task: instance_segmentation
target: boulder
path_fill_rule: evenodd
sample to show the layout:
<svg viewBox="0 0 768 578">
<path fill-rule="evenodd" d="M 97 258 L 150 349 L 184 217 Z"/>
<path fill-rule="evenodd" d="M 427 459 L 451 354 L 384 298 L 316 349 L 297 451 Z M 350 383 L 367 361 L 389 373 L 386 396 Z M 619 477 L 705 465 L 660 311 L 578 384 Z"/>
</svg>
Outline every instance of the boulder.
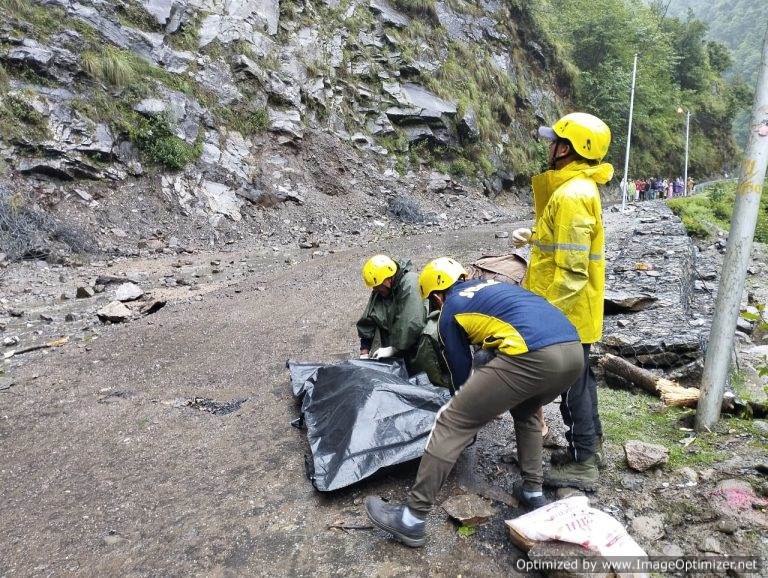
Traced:
<svg viewBox="0 0 768 578">
<path fill-rule="evenodd" d="M 108 304 L 97 311 L 97 317 L 103 322 L 109 322 L 116 323 L 123 322 L 131 318 L 133 312 L 120 301 L 113 301 Z"/>
<path fill-rule="evenodd" d="M 486 500 L 475 494 L 465 494 L 451 497 L 442 504 L 442 507 L 451 518 L 462 524 L 469 525 L 478 525 L 487 522 L 496 512 L 495 508 L 489 504 Z"/>
<path fill-rule="evenodd" d="M 624 445 L 625 454 L 629 467 L 634 470 L 642 472 L 659 465 L 667 463 L 669 459 L 669 450 L 665 447 L 661 445 L 648 443 L 637 440 L 629 440 Z"/>
<path fill-rule="evenodd" d="M 90 298 L 94 296 L 95 292 L 93 288 L 88 286 L 79 286 L 76 291 L 76 297 L 81 299 L 86 298 Z"/>
<path fill-rule="evenodd" d="M 650 294 L 632 293 L 625 291 L 606 290 L 604 297 L 605 313 L 609 315 L 617 313 L 635 312 L 640 311 L 649 307 L 658 301 L 658 298 Z"/>
<path fill-rule="evenodd" d="M 631 525 L 631 532 L 634 537 L 638 538 L 647 543 L 652 543 L 664 537 L 665 531 L 664 516 L 661 514 L 652 514 L 648 516 L 639 516 L 633 519 Z"/>
<path fill-rule="evenodd" d="M 127 282 L 118 286 L 115 295 L 115 300 L 122 302 L 133 301 L 140 298 L 144 295 L 144 291 L 137 285 L 131 282 Z"/>
</svg>

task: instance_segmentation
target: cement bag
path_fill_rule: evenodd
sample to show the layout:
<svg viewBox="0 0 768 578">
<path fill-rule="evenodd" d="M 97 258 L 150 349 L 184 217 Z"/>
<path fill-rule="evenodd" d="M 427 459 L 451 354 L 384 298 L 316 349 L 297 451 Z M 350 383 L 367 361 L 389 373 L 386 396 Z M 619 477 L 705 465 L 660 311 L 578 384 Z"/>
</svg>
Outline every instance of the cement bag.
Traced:
<svg viewBox="0 0 768 578">
<path fill-rule="evenodd" d="M 631 538 L 622 524 L 608 514 L 589 506 L 589 502 L 587 496 L 576 496 L 557 501 L 512 520 L 505 521 L 512 539 L 522 549 L 529 550 L 536 542 L 551 541 L 558 541 L 577 544 L 604 557 L 622 557 L 643 558 L 647 556 L 643 549 Z"/>
<path fill-rule="evenodd" d="M 298 388 L 303 394 L 301 413 L 306 428 L 311 454 L 306 461 L 308 477 L 318 491 L 330 491 L 343 488 L 366 478 L 383 468 L 418 458 L 422 455 L 437 412 L 450 398 L 449 392 L 426 382 L 422 373 L 408 381 L 402 362 L 393 364 L 360 360 L 353 360 L 337 364 L 318 367 Z M 289 363 L 291 374 L 299 379 L 309 364 Z M 292 389 L 298 391 L 295 382 Z"/>
</svg>

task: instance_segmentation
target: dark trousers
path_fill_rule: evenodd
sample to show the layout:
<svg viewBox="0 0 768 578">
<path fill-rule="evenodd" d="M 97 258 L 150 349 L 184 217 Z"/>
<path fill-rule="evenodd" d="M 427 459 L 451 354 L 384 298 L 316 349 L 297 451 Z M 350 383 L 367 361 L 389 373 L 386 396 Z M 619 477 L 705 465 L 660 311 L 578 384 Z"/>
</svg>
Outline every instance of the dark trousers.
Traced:
<svg viewBox="0 0 768 578">
<path fill-rule="evenodd" d="M 462 451 L 470 444 L 481 427 L 505 411 L 512 410 L 520 465 L 524 488 L 532 491 L 541 490 L 543 477 L 542 466 L 542 426 L 539 410 L 541 406 L 557 398 L 582 371 L 582 353 L 580 344 L 576 341 L 548 346 L 542 349 L 513 356 L 499 355 L 475 371 L 450 402 L 439 411 L 420 464 L 416 479 L 408 498 L 408 508 L 423 514 L 429 512 L 439 491 Z"/>
<path fill-rule="evenodd" d="M 598 411 L 597 386 L 595 377 L 589 363 L 589 355 L 591 344 L 583 344 L 584 360 L 584 369 L 575 383 L 562 394 L 560 408 L 564 422 L 568 429 L 565 434 L 569 444 L 569 449 L 575 461 L 583 462 L 595 454 L 597 438 L 603 436 L 602 427 Z"/>
</svg>

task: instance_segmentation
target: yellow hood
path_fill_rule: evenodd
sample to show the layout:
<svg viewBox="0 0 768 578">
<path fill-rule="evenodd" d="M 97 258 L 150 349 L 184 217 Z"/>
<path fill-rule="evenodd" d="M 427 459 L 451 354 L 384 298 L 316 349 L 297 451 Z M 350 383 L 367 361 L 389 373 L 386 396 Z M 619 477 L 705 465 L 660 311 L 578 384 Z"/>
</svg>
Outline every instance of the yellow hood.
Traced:
<svg viewBox="0 0 768 578">
<path fill-rule="evenodd" d="M 575 161 L 560 169 L 552 170 L 536 175 L 532 179 L 532 185 L 535 215 L 538 218 L 555 190 L 568 181 L 579 176 L 586 176 L 598 184 L 605 184 L 612 178 L 614 171 L 613 166 L 608 163 L 602 163 L 595 165 L 591 165 L 583 161 Z"/>
</svg>

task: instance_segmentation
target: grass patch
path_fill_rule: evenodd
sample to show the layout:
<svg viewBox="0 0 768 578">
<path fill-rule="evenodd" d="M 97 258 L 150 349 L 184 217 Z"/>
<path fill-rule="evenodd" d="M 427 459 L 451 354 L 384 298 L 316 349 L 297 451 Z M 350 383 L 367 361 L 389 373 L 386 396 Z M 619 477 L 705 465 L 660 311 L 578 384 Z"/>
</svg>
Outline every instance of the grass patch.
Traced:
<svg viewBox="0 0 768 578">
<path fill-rule="evenodd" d="M 83 68 L 94 79 L 118 88 L 131 87 L 140 91 L 147 89 L 147 80 L 156 80 L 170 89 L 204 100 L 205 95 L 201 95 L 197 85 L 180 75 L 168 72 L 130 51 L 106 45 L 101 51 L 90 51 L 83 54 L 82 59 Z"/>
<path fill-rule="evenodd" d="M 177 50 L 192 51 L 197 51 L 199 48 L 199 29 L 205 14 L 201 12 L 196 12 L 193 17 L 186 22 L 175 32 L 168 36 L 169 43 Z"/>
<path fill-rule="evenodd" d="M 436 0 L 393 0 L 393 5 L 401 11 L 411 16 L 424 18 L 437 23 L 438 19 L 436 9 Z"/>
<path fill-rule="evenodd" d="M 128 135 L 130 139 L 146 156 L 151 161 L 172 170 L 179 170 L 199 157 L 202 152 L 202 141 L 200 137 L 195 144 L 191 145 L 173 134 L 170 122 L 165 116 L 159 115 L 147 118 L 134 112 L 129 122 L 123 122 L 121 129 Z"/>
<path fill-rule="evenodd" d="M 239 132 L 245 136 L 260 133 L 267 129 L 269 125 L 269 120 L 266 108 L 259 108 L 255 110 L 243 110 L 224 107 L 219 107 L 215 112 L 221 123 L 230 128 Z"/>
<path fill-rule="evenodd" d="M 685 449 L 680 442 L 691 436 L 691 432 L 681 431 L 685 418 L 691 414 L 693 410 L 669 407 L 656 412 L 648 406 L 657 406 L 660 402 L 655 398 L 641 394 L 635 395 L 629 392 L 601 387 L 598 391 L 600 414 L 606 438 L 611 444 L 621 447 L 628 440 L 636 440 L 663 445 L 670 450 L 668 468 L 675 469 L 685 466 L 706 465 L 725 458 L 725 453 L 717 449 L 717 434 L 698 434 L 696 440 Z M 734 419 L 723 419 L 724 423 L 744 430 L 744 420 Z"/>
<path fill-rule="evenodd" d="M 49 136 L 49 132 L 46 118 L 36 110 L 19 94 L 7 94 L 0 97 L 0 133 L 5 141 L 38 141 L 43 140 Z"/>
<path fill-rule="evenodd" d="M 706 193 L 683 198 L 672 199 L 667 202 L 672 211 L 680 217 L 689 235 L 702 238 L 709 238 L 716 232 L 716 228 L 728 230 L 730 225 L 730 220 L 734 205 L 736 185 L 735 181 L 725 183 L 717 183 L 707 188 Z M 764 243 L 768 243 L 768 195 L 762 195 L 760 203 L 757 225 L 755 231 L 755 240 Z"/>
</svg>

